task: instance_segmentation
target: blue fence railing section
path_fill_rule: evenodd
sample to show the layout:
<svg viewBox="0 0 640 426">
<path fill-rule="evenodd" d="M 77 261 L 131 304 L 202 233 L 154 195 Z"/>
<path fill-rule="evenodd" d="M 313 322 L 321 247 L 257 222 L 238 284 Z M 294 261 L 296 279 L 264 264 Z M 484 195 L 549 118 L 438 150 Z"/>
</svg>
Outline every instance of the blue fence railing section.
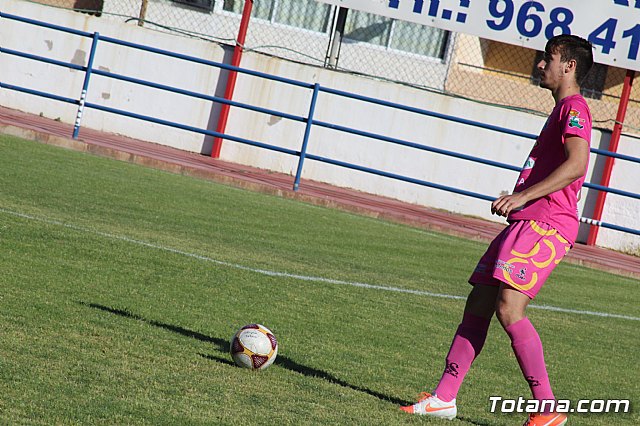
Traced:
<svg viewBox="0 0 640 426">
<path fill-rule="evenodd" d="M 0 88 L 21 92 L 79 106 L 73 132 L 74 139 L 78 137 L 83 113 L 86 108 L 102 111 L 245 144 L 298 157 L 298 164 L 293 186 L 294 191 L 298 189 L 305 159 L 307 159 L 377 175 L 493 202 L 495 197 L 351 163 L 308 153 L 307 146 L 313 125 L 428 152 L 435 153 L 490 166 L 519 172 L 521 167 L 464 154 L 322 121 L 313 118 L 320 92 L 441 119 L 528 139 L 536 139 L 537 135 L 458 117 L 329 88 L 309 83 L 211 61 L 191 56 L 104 36 L 96 32 L 92 33 L 1 12 L 0 18 L 12 20 L 92 39 L 92 43 L 87 65 L 82 66 L 0 46 L 0 53 L 12 55 L 32 60 L 86 72 L 79 100 L 15 85 L 0 80 Z M 92 74 L 192 97 L 233 106 L 286 119 L 306 123 L 300 151 L 199 128 L 86 101 Z M 311 90 L 310 108 L 307 116 L 300 116 L 169 86 L 93 68 L 93 62 L 99 43 L 109 43 L 245 74 Z M 640 236 L 640 230 L 582 217 L 582 222 Z M 640 200 L 640 194 L 586 182 L 585 187 Z M 592 148 L 591 153 L 640 164 L 640 158 Z"/>
</svg>

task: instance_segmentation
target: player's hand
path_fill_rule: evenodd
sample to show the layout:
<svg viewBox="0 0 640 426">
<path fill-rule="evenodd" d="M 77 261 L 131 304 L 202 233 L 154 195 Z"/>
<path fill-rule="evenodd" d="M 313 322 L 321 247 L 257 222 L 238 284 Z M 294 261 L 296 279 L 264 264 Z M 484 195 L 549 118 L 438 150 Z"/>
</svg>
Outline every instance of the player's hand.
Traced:
<svg viewBox="0 0 640 426">
<path fill-rule="evenodd" d="M 514 193 L 514 194 L 502 196 L 492 202 L 491 209 L 492 214 L 507 217 L 510 212 L 523 206 L 528 201 L 525 195 L 521 193 Z"/>
</svg>

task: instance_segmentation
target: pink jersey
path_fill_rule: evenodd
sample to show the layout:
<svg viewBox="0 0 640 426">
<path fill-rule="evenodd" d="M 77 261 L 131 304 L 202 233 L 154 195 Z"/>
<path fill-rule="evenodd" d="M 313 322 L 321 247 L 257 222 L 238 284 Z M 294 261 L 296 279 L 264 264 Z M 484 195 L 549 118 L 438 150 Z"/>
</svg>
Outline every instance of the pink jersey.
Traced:
<svg viewBox="0 0 640 426">
<path fill-rule="evenodd" d="M 513 192 L 519 192 L 543 180 L 567 159 L 563 148 L 566 136 L 579 136 L 590 144 L 591 138 L 592 120 L 589 108 L 585 100 L 579 93 L 560 100 L 548 118 L 519 176 Z M 578 195 L 584 181 L 584 175 L 564 188 L 540 198 L 527 203 L 519 210 L 510 213 L 508 217 L 509 222 L 520 220 L 535 220 L 548 223 L 552 226 L 573 245 L 577 236 L 579 224 L 577 205 Z"/>
</svg>

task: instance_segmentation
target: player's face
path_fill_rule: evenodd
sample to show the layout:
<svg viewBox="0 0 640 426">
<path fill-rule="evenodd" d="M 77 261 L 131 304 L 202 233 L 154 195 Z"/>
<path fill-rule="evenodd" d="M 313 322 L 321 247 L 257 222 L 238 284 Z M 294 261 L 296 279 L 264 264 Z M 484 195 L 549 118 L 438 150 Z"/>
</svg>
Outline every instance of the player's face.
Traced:
<svg viewBox="0 0 640 426">
<path fill-rule="evenodd" d="M 560 53 L 553 53 L 545 52 L 545 53 L 541 61 L 537 64 L 537 68 L 540 75 L 540 87 L 552 90 L 553 91 L 559 87 L 564 75 L 564 68 L 566 63 L 562 62 Z"/>
</svg>

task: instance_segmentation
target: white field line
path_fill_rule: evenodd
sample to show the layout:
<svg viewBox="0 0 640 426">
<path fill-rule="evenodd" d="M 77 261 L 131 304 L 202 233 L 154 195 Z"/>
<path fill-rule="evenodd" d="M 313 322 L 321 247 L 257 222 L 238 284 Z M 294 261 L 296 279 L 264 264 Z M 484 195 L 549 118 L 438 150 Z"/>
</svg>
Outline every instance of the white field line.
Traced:
<svg viewBox="0 0 640 426">
<path fill-rule="evenodd" d="M 70 229 L 80 232 L 92 234 L 115 240 L 122 241 L 199 260 L 227 267 L 256 273 L 269 276 L 290 278 L 305 281 L 318 282 L 377 290 L 431 297 L 458 300 L 466 300 L 466 296 L 461 296 L 417 290 L 407 289 L 398 287 L 379 285 L 320 277 L 301 275 L 255 268 L 218 260 L 205 256 L 132 238 L 103 232 L 52 219 L 38 217 L 1 208 L 0 212 L 13 216 Z M 570 309 L 546 305 L 530 304 L 530 308 L 571 314 L 612 318 L 636 321 L 640 321 L 639 317 L 603 312 Z"/>
</svg>

